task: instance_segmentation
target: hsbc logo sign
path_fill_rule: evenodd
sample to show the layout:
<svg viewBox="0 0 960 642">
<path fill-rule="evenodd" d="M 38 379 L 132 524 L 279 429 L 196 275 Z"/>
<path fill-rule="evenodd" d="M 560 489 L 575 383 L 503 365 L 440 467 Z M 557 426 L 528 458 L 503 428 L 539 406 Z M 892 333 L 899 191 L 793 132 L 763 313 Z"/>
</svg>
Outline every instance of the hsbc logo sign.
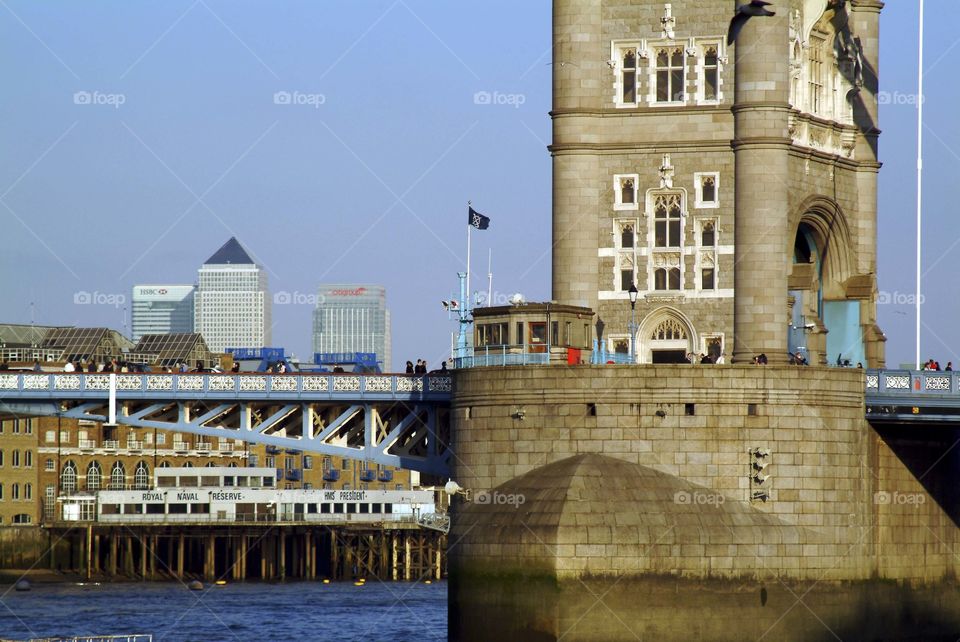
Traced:
<svg viewBox="0 0 960 642">
<path fill-rule="evenodd" d="M 141 296 L 162 296 L 168 294 L 168 288 L 137 288 L 136 293 Z"/>
</svg>

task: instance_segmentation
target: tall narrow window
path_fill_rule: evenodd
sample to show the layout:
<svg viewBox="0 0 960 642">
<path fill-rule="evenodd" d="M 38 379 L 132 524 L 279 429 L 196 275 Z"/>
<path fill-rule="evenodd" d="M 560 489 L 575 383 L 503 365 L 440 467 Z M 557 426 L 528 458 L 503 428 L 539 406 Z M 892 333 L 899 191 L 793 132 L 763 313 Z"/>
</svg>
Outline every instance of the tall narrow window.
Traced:
<svg viewBox="0 0 960 642">
<path fill-rule="evenodd" d="M 134 486 L 136 490 L 145 490 L 149 488 L 149 471 L 147 465 L 144 461 L 139 461 L 136 467 L 134 477 Z"/>
<path fill-rule="evenodd" d="M 623 56 L 621 62 L 621 102 L 625 104 L 637 104 L 637 61 L 636 50 L 631 48 L 623 51 Z"/>
<path fill-rule="evenodd" d="M 719 74 L 718 55 L 717 48 L 711 46 L 706 49 L 704 59 L 704 100 L 717 100 L 719 91 Z"/>
<path fill-rule="evenodd" d="M 111 470 L 109 486 L 109 490 L 123 490 L 125 483 L 125 469 L 121 461 L 116 461 Z"/>
<path fill-rule="evenodd" d="M 714 247 L 716 243 L 716 238 L 715 223 L 712 221 L 705 221 L 703 224 L 701 236 L 701 246 L 706 247 Z"/>
<path fill-rule="evenodd" d="M 681 47 L 657 49 L 656 57 L 656 77 L 657 81 L 656 94 L 658 102 L 684 102 L 684 52 Z"/>
<path fill-rule="evenodd" d="M 73 494 L 77 488 L 77 470 L 76 466 L 72 460 L 68 460 L 64 465 L 61 474 L 61 489 L 64 494 Z"/>
<path fill-rule="evenodd" d="M 633 248 L 635 244 L 634 230 L 632 225 L 624 225 L 621 230 L 621 248 L 627 249 L 628 248 Z"/>
<path fill-rule="evenodd" d="M 86 473 L 86 487 L 88 491 L 94 492 L 100 490 L 102 486 L 102 469 L 99 463 L 95 462 L 91 462 Z"/>
<path fill-rule="evenodd" d="M 701 189 L 701 200 L 705 203 L 712 203 L 716 201 L 716 184 L 714 176 L 706 176 L 702 178 Z"/>
<path fill-rule="evenodd" d="M 820 113 L 822 108 L 824 81 L 823 56 L 823 49 L 824 41 L 820 38 L 811 36 L 810 40 L 809 55 L 808 78 L 809 104 L 811 113 Z"/>
<path fill-rule="evenodd" d="M 635 174 L 618 174 L 614 176 L 613 188 L 614 190 L 614 209 L 619 210 L 638 210 L 637 191 L 637 184 L 638 176 Z"/>
<path fill-rule="evenodd" d="M 681 244 L 682 221 L 681 194 L 662 194 L 656 196 L 654 206 L 654 222 L 655 248 L 678 248 Z"/>
<path fill-rule="evenodd" d="M 634 282 L 634 274 L 632 269 L 621 269 L 621 274 L 620 291 L 629 291 L 631 286 Z"/>
<path fill-rule="evenodd" d="M 703 268 L 701 272 L 701 290 L 711 290 L 715 289 L 715 270 L 712 268 Z"/>
</svg>

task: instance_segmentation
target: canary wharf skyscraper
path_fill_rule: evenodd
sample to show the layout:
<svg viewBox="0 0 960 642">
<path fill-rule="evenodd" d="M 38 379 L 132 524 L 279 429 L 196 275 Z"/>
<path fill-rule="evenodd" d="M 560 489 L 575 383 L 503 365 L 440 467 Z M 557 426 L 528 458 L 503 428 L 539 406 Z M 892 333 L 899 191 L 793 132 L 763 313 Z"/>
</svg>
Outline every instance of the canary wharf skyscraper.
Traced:
<svg viewBox="0 0 960 642">
<path fill-rule="evenodd" d="M 377 285 L 335 284 L 324 284 L 319 287 L 313 325 L 313 352 L 326 353 L 363 352 L 376 354 L 384 372 L 390 372 L 392 368 L 390 318 L 385 301 L 385 287 Z"/>
<path fill-rule="evenodd" d="M 221 352 L 228 348 L 257 348 L 269 345 L 271 340 L 271 301 L 269 296 L 266 271 L 256 263 L 236 239 L 232 237 L 203 264 L 198 273 L 198 286 L 195 297 L 195 331 L 201 333 L 212 351 Z"/>
</svg>

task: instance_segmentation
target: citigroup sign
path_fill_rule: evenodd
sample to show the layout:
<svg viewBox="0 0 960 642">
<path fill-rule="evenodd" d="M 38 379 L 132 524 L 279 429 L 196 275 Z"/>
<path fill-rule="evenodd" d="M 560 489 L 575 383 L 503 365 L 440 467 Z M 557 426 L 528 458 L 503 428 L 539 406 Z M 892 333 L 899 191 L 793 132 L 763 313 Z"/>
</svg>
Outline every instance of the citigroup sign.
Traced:
<svg viewBox="0 0 960 642">
<path fill-rule="evenodd" d="M 328 294 L 330 296 L 361 296 L 368 290 L 363 287 L 359 287 L 355 289 L 334 289 L 329 291 Z"/>
</svg>

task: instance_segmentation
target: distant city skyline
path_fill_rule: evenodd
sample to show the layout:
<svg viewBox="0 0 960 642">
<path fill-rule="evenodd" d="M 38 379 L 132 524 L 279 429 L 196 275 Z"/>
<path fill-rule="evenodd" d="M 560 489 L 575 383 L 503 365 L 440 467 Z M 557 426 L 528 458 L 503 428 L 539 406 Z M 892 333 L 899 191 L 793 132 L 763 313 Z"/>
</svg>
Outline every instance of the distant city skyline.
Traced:
<svg viewBox="0 0 960 642">
<path fill-rule="evenodd" d="M 6 246 L 0 257 L 0 294 L 6 323 L 124 327 L 134 284 L 195 282 L 197 264 L 230 235 L 242 240 L 269 276 L 270 289 L 306 302 L 321 282 L 382 283 L 390 293 L 396 354 L 424 356 L 431 364 L 448 355 L 454 324 L 438 303 L 457 294 L 456 273 L 466 268 L 465 213 L 468 201 L 495 221 L 489 230 L 473 235 L 473 286 L 486 290 L 487 250 L 493 247 L 494 303 L 521 291 L 529 301 L 550 300 L 551 237 L 550 94 L 551 84 L 550 2 L 449 5 L 411 0 L 322 5 L 294 2 L 281 11 L 219 0 L 142 5 L 108 2 L 96 11 L 77 3 L 9 1 L 0 17 L 0 34 L 9 52 L 3 68 L 10 100 L 4 101 L 0 174 L 0 223 Z M 913 361 L 917 44 L 917 3 L 887 3 L 881 14 L 879 254 L 879 326 L 887 334 L 887 364 Z M 924 296 L 923 358 L 960 361 L 960 342 L 954 328 L 960 309 L 951 268 L 960 254 L 960 230 L 954 221 L 951 192 L 960 153 L 960 124 L 952 117 L 960 89 L 952 82 L 925 83 Z M 952 58 L 960 17 L 945 0 L 928 0 L 925 61 L 928 80 L 943 76 Z M 304 357 L 310 354 L 313 303 L 276 309 L 271 342 Z M 366 82 L 375 58 L 379 83 Z"/>
</svg>

